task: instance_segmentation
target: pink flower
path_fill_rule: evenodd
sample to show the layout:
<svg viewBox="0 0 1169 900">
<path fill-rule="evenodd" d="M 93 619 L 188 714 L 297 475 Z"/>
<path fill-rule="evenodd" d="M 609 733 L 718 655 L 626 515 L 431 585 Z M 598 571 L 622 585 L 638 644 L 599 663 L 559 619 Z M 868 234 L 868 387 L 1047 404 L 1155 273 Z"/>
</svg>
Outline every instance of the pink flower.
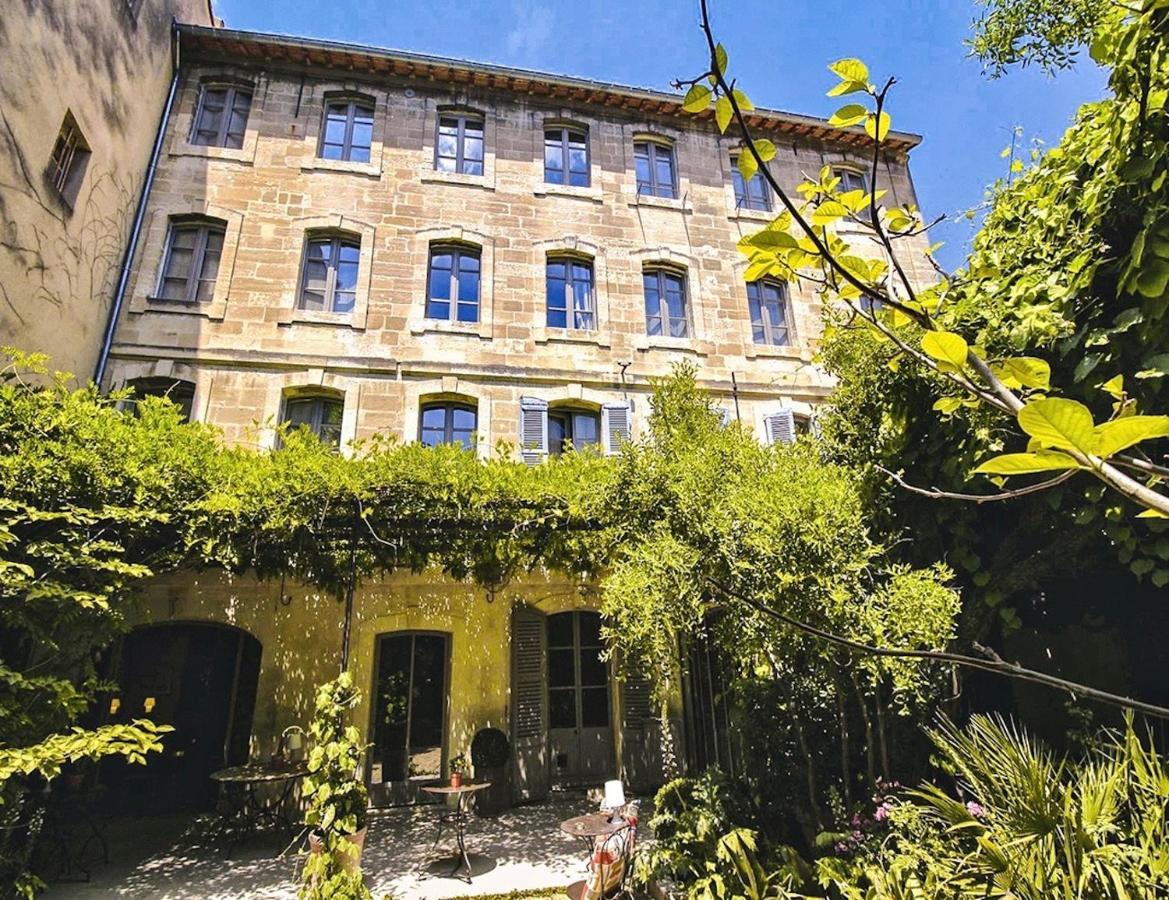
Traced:
<svg viewBox="0 0 1169 900">
<path fill-rule="evenodd" d="M 983 819 L 986 814 L 985 808 L 975 801 L 968 801 L 966 804 L 966 808 L 971 816 L 977 819 Z"/>
</svg>

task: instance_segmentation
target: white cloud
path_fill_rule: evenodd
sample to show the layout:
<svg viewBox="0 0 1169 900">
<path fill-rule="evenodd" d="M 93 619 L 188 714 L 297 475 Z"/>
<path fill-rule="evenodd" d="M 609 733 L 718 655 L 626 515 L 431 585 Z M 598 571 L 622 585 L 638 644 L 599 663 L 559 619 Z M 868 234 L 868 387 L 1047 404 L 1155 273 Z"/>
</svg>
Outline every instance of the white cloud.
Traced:
<svg viewBox="0 0 1169 900">
<path fill-rule="evenodd" d="M 512 11 L 516 21 L 506 38 L 506 47 L 509 59 L 525 54 L 532 55 L 539 53 L 551 39 L 554 32 L 554 16 L 550 7 L 539 0 L 512 0 Z"/>
</svg>

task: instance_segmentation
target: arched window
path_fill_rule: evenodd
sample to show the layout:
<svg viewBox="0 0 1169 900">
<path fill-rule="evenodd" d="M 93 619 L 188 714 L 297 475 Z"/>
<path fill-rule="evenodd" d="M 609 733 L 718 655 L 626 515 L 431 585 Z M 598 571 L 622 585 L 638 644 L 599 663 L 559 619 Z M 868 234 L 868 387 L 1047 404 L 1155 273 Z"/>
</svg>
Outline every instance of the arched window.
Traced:
<svg viewBox="0 0 1169 900">
<path fill-rule="evenodd" d="M 326 100 L 318 156 L 324 159 L 358 162 L 370 162 L 374 114 L 374 103 L 371 99 L 362 97 L 336 97 Z"/>
<path fill-rule="evenodd" d="M 568 450 L 579 450 L 600 445 L 601 436 L 601 419 L 600 412 L 576 407 L 550 407 L 548 411 L 548 450 L 551 455 L 559 455 Z"/>
<path fill-rule="evenodd" d="M 686 338 L 689 334 L 689 316 L 685 272 L 671 267 L 653 266 L 643 270 L 647 334 Z"/>
<path fill-rule="evenodd" d="M 587 131 L 581 127 L 557 126 L 544 129 L 544 155 L 545 179 L 547 183 L 586 187 L 590 185 L 590 179 Z"/>
<path fill-rule="evenodd" d="M 226 223 L 219 220 L 190 218 L 172 219 L 168 235 L 166 250 L 159 283 L 159 296 L 163 299 L 193 303 L 212 301 L 226 230 Z"/>
<path fill-rule="evenodd" d="M 784 346 L 791 343 L 791 338 L 786 283 L 772 279 L 763 279 L 746 284 L 754 343 L 777 346 Z"/>
<path fill-rule="evenodd" d="M 570 256 L 548 257 L 546 268 L 546 295 L 547 299 L 546 318 L 547 326 L 551 327 L 590 331 L 596 329 L 596 309 L 592 261 L 583 258 Z"/>
<path fill-rule="evenodd" d="M 477 409 L 469 404 L 451 401 L 429 402 L 421 406 L 419 435 L 421 443 L 427 446 L 437 446 L 445 444 L 457 444 L 469 450 L 475 447 L 477 424 Z"/>
<path fill-rule="evenodd" d="M 307 394 L 288 397 L 285 401 L 283 420 L 290 428 L 304 427 L 313 433 L 323 443 L 336 449 L 340 446 L 341 430 L 344 406 L 344 402 L 341 397 L 331 394 Z"/>
<path fill-rule="evenodd" d="M 466 245 L 434 245 L 431 249 L 429 265 L 426 318 L 469 323 L 479 322 L 480 284 L 480 253 L 478 248 Z"/>
<path fill-rule="evenodd" d="M 356 235 L 339 233 L 310 235 L 306 240 L 297 307 L 307 310 L 320 310 L 347 314 L 354 310 L 360 255 L 360 240 Z"/>
<path fill-rule="evenodd" d="M 191 421 L 192 414 L 195 385 L 188 381 L 162 377 L 150 377 L 133 380 L 129 385 L 134 391 L 129 403 L 137 414 L 137 400 L 147 397 L 159 397 L 167 399 L 179 407 L 181 417 L 185 421 Z"/>
<path fill-rule="evenodd" d="M 191 144 L 238 149 L 242 148 L 252 100 L 251 87 L 231 85 L 206 84 L 201 87 L 197 108 L 192 125 Z"/>
<path fill-rule="evenodd" d="M 841 193 L 859 189 L 868 193 L 868 177 L 863 171 L 849 167 L 837 166 L 832 169 L 833 176 L 842 179 L 838 188 Z"/>
</svg>

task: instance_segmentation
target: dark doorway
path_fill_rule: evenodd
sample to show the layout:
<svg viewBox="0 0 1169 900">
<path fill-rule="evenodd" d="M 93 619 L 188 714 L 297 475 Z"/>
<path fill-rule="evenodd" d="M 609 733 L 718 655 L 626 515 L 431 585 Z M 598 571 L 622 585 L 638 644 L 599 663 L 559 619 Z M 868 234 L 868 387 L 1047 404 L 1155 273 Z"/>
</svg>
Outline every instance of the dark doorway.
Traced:
<svg viewBox="0 0 1169 900">
<path fill-rule="evenodd" d="M 615 767 L 609 697 L 609 666 L 603 657 L 604 645 L 601 635 L 601 616 L 595 612 L 575 611 L 548 616 L 547 622 L 549 725 L 553 780 L 561 784 L 597 783 L 615 775 Z"/>
<path fill-rule="evenodd" d="M 370 756 L 371 799 L 377 805 L 416 802 L 418 787 L 439 781 L 443 775 L 447 704 L 447 682 L 449 667 L 449 640 L 446 634 L 401 632 L 383 635 L 378 638 L 372 729 L 374 744 Z"/>
<path fill-rule="evenodd" d="M 119 693 L 111 698 L 108 721 L 128 722 L 141 717 L 176 729 L 164 737 L 164 751 L 141 766 L 110 760 L 103 777 L 134 811 L 153 812 L 208 809 L 214 806 L 218 787 L 208 776 L 218 769 L 247 762 L 261 655 L 260 641 L 240 629 L 209 623 L 169 623 L 135 629 L 123 639 L 118 668 Z"/>
</svg>

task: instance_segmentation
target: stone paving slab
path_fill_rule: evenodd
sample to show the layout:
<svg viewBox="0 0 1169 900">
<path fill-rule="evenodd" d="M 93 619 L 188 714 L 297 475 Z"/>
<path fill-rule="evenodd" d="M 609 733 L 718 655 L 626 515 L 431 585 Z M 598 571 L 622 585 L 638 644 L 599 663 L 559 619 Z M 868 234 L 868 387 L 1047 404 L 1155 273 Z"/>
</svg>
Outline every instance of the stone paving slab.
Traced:
<svg viewBox="0 0 1169 900">
<path fill-rule="evenodd" d="M 493 819 L 474 818 L 466 837 L 474 871 L 471 885 L 449 875 L 452 863 L 437 860 L 451 849 L 442 847 L 430 854 L 436 831 L 434 806 L 378 811 L 372 815 L 361 864 L 368 884 L 377 899 L 388 893 L 396 900 L 438 900 L 531 889 L 562 888 L 585 877 L 586 854 L 580 842 L 559 831 L 560 821 L 596 808 L 594 804 L 579 798 L 514 808 Z M 269 900 L 295 898 L 301 864 L 294 852 L 277 859 L 278 846 L 270 841 L 258 841 L 235 850 L 229 861 L 196 841 L 182 818 L 121 819 L 109 827 L 111 863 L 94 865 L 90 883 L 50 885 L 48 900 L 92 900 L 116 897 L 168 900 L 195 898 Z"/>
</svg>

